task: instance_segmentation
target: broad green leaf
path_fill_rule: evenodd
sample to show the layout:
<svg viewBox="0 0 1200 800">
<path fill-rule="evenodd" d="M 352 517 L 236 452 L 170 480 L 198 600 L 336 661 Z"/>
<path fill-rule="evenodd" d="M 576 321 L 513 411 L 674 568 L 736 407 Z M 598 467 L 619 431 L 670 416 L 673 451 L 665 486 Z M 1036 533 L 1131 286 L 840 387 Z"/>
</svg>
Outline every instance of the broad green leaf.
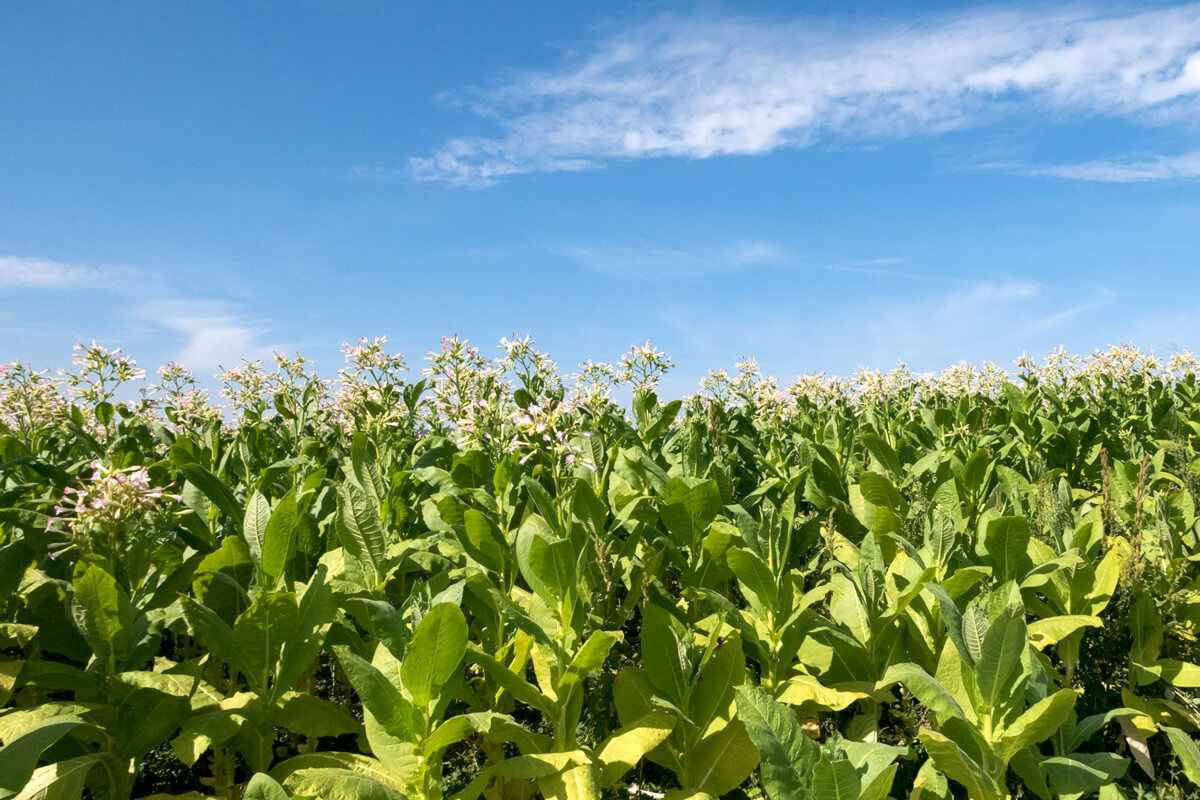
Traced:
<svg viewBox="0 0 1200 800">
<path fill-rule="evenodd" d="M 601 789 L 609 787 L 635 766 L 645 755 L 665 741 L 675 727 L 675 719 L 665 712 L 654 711 L 617 730 L 596 748 L 596 759 L 599 767 L 598 784 Z"/>
<path fill-rule="evenodd" d="M 289 692 L 280 699 L 281 708 L 277 713 L 275 718 L 279 726 L 298 734 L 313 738 L 358 733 L 362 733 L 362 725 L 342 706 L 314 695 L 294 692 Z"/>
<path fill-rule="evenodd" d="M 740 720 L 736 719 L 703 739 L 688 755 L 688 769 L 681 781 L 690 787 L 719 797 L 739 786 L 753 771 L 759 762 L 759 754 L 744 725 Z"/>
<path fill-rule="evenodd" d="M 858 800 L 861 787 L 860 781 L 852 763 L 847 760 L 832 761 L 827 756 L 823 756 L 814 767 L 812 778 L 812 797 L 816 800 Z"/>
<path fill-rule="evenodd" d="M 432 608 L 417 627 L 409 643 L 401 669 L 402 678 L 415 705 L 423 708 L 436 699 L 442 687 L 461 666 L 466 650 L 468 635 L 467 625 L 462 612 L 458 607 L 447 603 L 441 603 Z"/>
<path fill-rule="evenodd" d="M 289 794 L 275 780 L 265 773 L 256 773 L 250 779 L 242 796 L 242 800 L 289 800 Z"/>
<path fill-rule="evenodd" d="M 732 547 L 726 554 L 727 564 L 736 577 L 742 589 L 759 614 L 764 614 L 775 608 L 778 601 L 778 592 L 775 582 L 775 577 L 761 557 L 746 548 Z"/>
<path fill-rule="evenodd" d="M 336 612 L 336 605 L 329 585 L 326 580 L 326 569 L 322 564 L 313 574 L 300 600 L 293 635 L 284 641 L 275 668 L 275 680 L 272 693 L 276 698 L 289 689 L 308 669 L 319 654 Z"/>
<path fill-rule="evenodd" d="M 1174 659 L 1164 658 L 1157 661 L 1154 665 L 1161 670 L 1160 674 L 1163 680 L 1178 688 L 1200 688 L 1200 665 Z"/>
<path fill-rule="evenodd" d="M 952 795 L 946 777 L 937 769 L 932 760 L 925 760 L 918 772 L 907 800 L 952 800 Z"/>
<path fill-rule="evenodd" d="M 88 775 L 101 759 L 102 754 L 90 754 L 63 761 L 56 762 L 36 769 L 21 791 L 11 800 L 80 800 Z"/>
<path fill-rule="evenodd" d="M 573 588 L 575 580 L 575 562 L 577 554 L 569 540 L 557 538 L 543 518 L 534 515 L 525 520 L 518 532 L 516 552 L 519 570 L 532 590 L 551 608 L 557 608 L 559 604 Z"/>
<path fill-rule="evenodd" d="M 1168 726 L 1161 726 L 1161 728 L 1168 736 L 1172 749 L 1179 761 L 1184 775 L 1195 785 L 1200 785 L 1200 749 L 1192 738 L 1179 728 Z"/>
<path fill-rule="evenodd" d="M 939 721 L 943 722 L 950 717 L 966 718 L 964 711 L 956 699 L 948 689 L 918 665 L 910 663 L 895 664 L 888 668 L 878 683 L 876 688 L 884 688 L 898 682 L 902 683 L 920 702 L 934 712 Z"/>
<path fill-rule="evenodd" d="M 763 689 L 744 685 L 736 690 L 738 719 L 742 721 L 760 755 L 760 767 L 764 789 L 773 800 L 783 800 L 805 796 L 810 786 L 809 774 L 820 757 L 820 749 L 804 732 L 791 709 L 775 701 Z"/>
<path fill-rule="evenodd" d="M 1028 628 L 1031 642 L 1036 649 L 1043 650 L 1046 646 L 1058 643 L 1075 632 L 1087 627 L 1103 627 L 1102 621 L 1099 617 L 1084 615 L 1060 615 L 1037 620 L 1029 624 Z"/>
<path fill-rule="evenodd" d="M 972 800 L 1000 800 L 1005 797 L 1005 792 L 987 772 L 958 746 L 955 742 L 935 731 L 922 730 L 919 737 L 937 768 L 948 777 L 966 788 L 968 797 Z"/>
<path fill-rule="evenodd" d="M 247 500 L 243 525 L 243 535 L 253 559 L 261 568 L 263 556 L 264 542 L 271 514 L 270 504 L 266 497 L 255 490 Z"/>
<path fill-rule="evenodd" d="M 232 635 L 246 667 L 250 671 L 247 677 L 252 679 L 260 692 L 266 692 L 285 643 L 292 640 L 297 634 L 298 609 L 295 596 L 291 592 L 267 591 L 259 594 L 252 605 L 237 618 L 232 630 Z"/>
<path fill-rule="evenodd" d="M 514 698 L 549 715 L 556 714 L 555 705 L 535 687 L 520 676 L 473 644 L 468 644 L 466 658 L 469 662 L 480 665 L 495 682 L 512 694 Z"/>
<path fill-rule="evenodd" d="M 746 669 L 741 637 L 735 634 L 718 646 L 701 667 L 691 687 L 688 702 L 689 717 L 700 733 L 705 733 L 717 719 L 728 719 L 732 712 L 735 688 L 745 682 Z"/>
<path fill-rule="evenodd" d="M 130 645 L 131 630 L 133 626 L 133 611 L 129 597 L 97 557 L 85 557 L 76 565 L 71 604 L 71 613 L 77 629 L 90 646 L 97 661 L 105 666 L 105 673 L 115 673 L 116 664 L 125 657 Z"/>
<path fill-rule="evenodd" d="M 402 695 L 398 687 L 388 680 L 375 666 L 356 655 L 347 647 L 338 645 L 333 648 L 339 662 L 367 711 L 376 719 L 384 731 L 406 739 L 411 732 L 412 720 L 411 705 Z"/>
<path fill-rule="evenodd" d="M 84 724 L 81 719 L 59 721 L 51 720 L 27 731 L 14 740 L 7 742 L 0 750 L 0 798 L 5 798 L 20 791 L 32 775 L 43 752 L 49 747 L 76 728 Z"/>
<path fill-rule="evenodd" d="M 179 734 L 171 741 L 173 752 L 179 760 L 190 767 L 211 747 L 222 745 L 234 738 L 253 717 L 258 717 L 260 713 L 256 708 L 257 696 L 252 693 L 239 693 L 223 700 L 215 709 L 195 714 L 183 721 Z"/>
<path fill-rule="evenodd" d="M 1004 729 L 994 747 L 1001 761 L 1006 763 L 1016 753 L 1028 746 L 1042 742 L 1063 726 L 1071 712 L 1078 697 L 1074 691 L 1065 688 L 1043 699 L 1026 710 L 1020 716 Z"/>
<path fill-rule="evenodd" d="M 296 532 L 299 522 L 294 489 L 282 498 L 271 513 L 262 542 L 262 569 L 268 586 L 274 586 L 282 576 L 295 550 Z"/>
<path fill-rule="evenodd" d="M 313 768 L 299 770 L 288 776 L 283 785 L 293 794 L 299 796 L 319 797 L 323 800 L 407 800 L 401 791 L 374 777 L 353 770 L 332 768 Z"/>
<path fill-rule="evenodd" d="M 194 461 L 181 463 L 177 461 L 177 465 L 188 481 L 196 486 L 236 524 L 240 525 L 244 517 L 244 511 L 231 490 L 215 475 Z"/>
<path fill-rule="evenodd" d="M 1027 648 L 1029 638 L 1024 616 L 1024 609 L 1018 605 L 1009 605 L 992 624 L 984 639 L 976 671 L 977 682 L 985 707 L 994 711 L 1003 708 L 1012 697 L 1011 691 L 1014 682 L 1021 671 L 1021 659 Z"/>
<path fill-rule="evenodd" d="M 559 689 L 564 692 L 572 686 L 580 682 L 603 665 L 614 645 L 623 640 L 623 634 L 619 631 L 595 631 L 588 638 L 572 658 L 566 675 L 559 685 Z"/>
<path fill-rule="evenodd" d="M 217 658 L 245 676 L 256 687 L 259 676 L 253 669 L 250 661 L 235 637 L 233 630 L 212 610 L 188 597 L 182 598 L 184 615 L 194 636 Z"/>
<path fill-rule="evenodd" d="M 1061 795 L 1070 795 L 1094 791 L 1124 776 L 1130 761 L 1111 753 L 1086 754 L 1076 753 L 1066 757 L 1057 756 L 1045 758 L 1041 761 L 1041 767 L 1055 793 Z"/>
<path fill-rule="evenodd" d="M 1028 522 L 1022 517 L 999 517 L 988 521 L 982 544 L 985 556 L 995 568 L 997 582 L 1003 582 L 1018 578 L 1021 565 L 1026 556 L 1030 535 Z"/>
<path fill-rule="evenodd" d="M 370 589 L 376 586 L 383 580 L 387 554 L 387 542 L 378 508 L 360 487 L 348 481 L 341 484 L 338 489 L 338 509 L 336 527 L 338 537 L 347 554 L 357 561 L 368 577 Z"/>
<path fill-rule="evenodd" d="M 508 546 L 502 536 L 482 513 L 472 508 L 464 510 L 464 530 L 470 554 L 473 558 L 493 573 L 503 574 L 509 558 Z"/>
<path fill-rule="evenodd" d="M 669 613 L 655 605 L 651 604 L 644 607 L 641 639 L 642 659 L 645 674 L 656 689 L 677 705 L 683 705 L 691 675 L 691 666 L 686 647 L 676 630 L 673 618 Z"/>
</svg>

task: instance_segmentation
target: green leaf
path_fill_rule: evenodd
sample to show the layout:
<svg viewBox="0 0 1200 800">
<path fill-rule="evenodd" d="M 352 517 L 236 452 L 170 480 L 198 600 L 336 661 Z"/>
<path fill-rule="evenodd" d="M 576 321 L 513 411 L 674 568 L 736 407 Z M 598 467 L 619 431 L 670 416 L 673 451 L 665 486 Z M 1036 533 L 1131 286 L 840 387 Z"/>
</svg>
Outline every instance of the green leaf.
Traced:
<svg viewBox="0 0 1200 800">
<path fill-rule="evenodd" d="M 519 727 L 510 717 L 492 712 L 477 712 L 450 717 L 440 724 L 421 744 L 422 752 L 427 759 L 435 759 L 442 750 L 461 741 L 474 733 L 492 734 L 501 732 L 512 733 L 514 727 Z M 502 738 L 502 734 L 492 739 Z"/>
<path fill-rule="evenodd" d="M 982 656 L 983 642 L 991 623 L 986 611 L 981 602 L 975 602 L 968 606 L 962 620 L 964 645 L 969 656 L 968 663 L 975 664 Z"/>
<path fill-rule="evenodd" d="M 562 694 L 572 686 L 580 682 L 603 665 L 614 645 L 624 640 L 621 631 L 594 631 L 576 653 L 569 664 L 567 673 L 559 684 L 558 691 Z"/>
<path fill-rule="evenodd" d="M 247 501 L 242 529 L 244 538 L 255 563 L 261 567 L 262 563 L 264 542 L 268 525 L 271 515 L 271 509 L 269 501 L 259 491 L 254 491 Z"/>
<path fill-rule="evenodd" d="M 440 603 L 432 608 L 417 627 L 408 646 L 401 670 L 403 681 L 416 706 L 424 707 L 435 701 L 442 688 L 460 666 L 465 655 L 468 637 L 467 625 L 462 612 L 457 606 L 446 603 Z"/>
<path fill-rule="evenodd" d="M 406 796 L 397 789 L 375 778 L 350 769 L 326 768 L 300 769 L 293 773 L 283 783 L 294 795 L 301 796 L 318 797 L 324 800 L 406 800 Z"/>
<path fill-rule="evenodd" d="M 378 508 L 371 500 L 364 490 L 348 480 L 338 487 L 338 509 L 336 527 L 338 538 L 347 554 L 357 561 L 368 577 L 370 589 L 382 583 L 387 551 L 387 542 Z"/>
<path fill-rule="evenodd" d="M 263 694 L 270 688 L 270 680 L 279 661 L 285 643 L 293 640 L 297 633 L 298 610 L 295 595 L 289 592 L 270 591 L 260 593 L 251 606 L 238 617 L 232 629 L 232 636 L 242 654 L 244 666 L 250 670 L 248 676 Z"/>
<path fill-rule="evenodd" d="M 464 528 L 468 552 L 473 558 L 493 573 L 504 574 L 508 561 L 508 546 L 503 537 L 495 528 L 484 514 L 473 508 L 469 508 L 464 511 Z"/>
<path fill-rule="evenodd" d="M 696 481 L 677 477 L 670 480 L 663 489 L 660 516 L 668 531 L 678 544 L 691 546 L 699 542 L 721 509 L 720 490 L 715 480 Z"/>
<path fill-rule="evenodd" d="M 984 639 L 980 656 L 976 669 L 977 681 L 985 707 L 994 711 L 1003 709 L 1014 700 L 1011 692 L 1014 681 L 1021 672 L 1021 659 L 1028 645 L 1028 632 L 1024 617 L 1024 608 L 1016 604 L 1008 606 L 991 625 Z"/>
<path fill-rule="evenodd" d="M 1040 766 L 1055 793 L 1059 795 L 1072 795 L 1094 791 L 1112 783 L 1125 775 L 1130 760 L 1108 753 L 1087 754 L 1076 753 L 1066 757 L 1050 757 L 1042 759 Z"/>
<path fill-rule="evenodd" d="M 764 788 L 772 800 L 784 800 L 806 796 L 810 783 L 809 773 L 820 758 L 819 747 L 805 734 L 791 709 L 775 701 L 764 690 L 751 686 L 743 686 L 736 689 L 736 703 L 738 714 L 760 755 L 760 769 Z"/>
<path fill-rule="evenodd" d="M 223 701 L 217 709 L 193 715 L 185 720 L 178 735 L 171 742 L 173 752 L 180 761 L 190 767 L 211 747 L 222 745 L 235 737 L 249 721 L 249 716 L 255 716 L 256 709 L 252 708 L 257 696 L 250 693 L 240 693 Z"/>
<path fill-rule="evenodd" d="M 860 781 L 852 763 L 847 760 L 832 761 L 824 755 L 815 766 L 812 778 L 812 797 L 816 800 L 857 800 L 861 787 Z"/>
<path fill-rule="evenodd" d="M 262 542 L 262 569 L 268 586 L 274 586 L 282 576 L 295 551 L 296 532 L 299 522 L 294 488 L 282 498 L 271 513 Z"/>
<path fill-rule="evenodd" d="M 196 486 L 227 515 L 232 519 L 234 523 L 240 525 L 244 517 L 244 511 L 232 492 L 219 478 L 195 461 L 180 462 L 176 460 L 177 466 L 188 481 Z M 173 447 L 171 456 L 175 457 L 177 451 Z"/>
<path fill-rule="evenodd" d="M 367 711 L 374 717 L 385 731 L 395 736 L 406 738 L 411 734 L 412 722 L 411 705 L 402 695 L 399 689 L 381 673 L 379 669 L 355 654 L 346 646 L 334 646 L 334 653 Z"/>
<path fill-rule="evenodd" d="M 1001 761 L 1006 763 L 1019 751 L 1028 746 L 1042 742 L 1064 725 L 1073 708 L 1078 696 L 1073 690 L 1063 689 L 1043 699 L 1029 708 L 1003 730 L 995 746 L 998 755 Z"/>
<path fill-rule="evenodd" d="M 1098 617 L 1086 615 L 1060 615 L 1036 620 L 1028 625 L 1028 629 L 1031 642 L 1036 649 L 1043 650 L 1046 646 L 1058 643 L 1075 632 L 1087 627 L 1103 627 L 1102 620 Z"/>
<path fill-rule="evenodd" d="M 545 520 L 537 515 L 530 515 L 518 530 L 516 541 L 516 557 L 521 574 L 532 590 L 551 608 L 556 608 L 569 591 L 575 581 L 575 562 L 576 554 L 570 541 L 556 537 Z"/>
<path fill-rule="evenodd" d="M 326 570 L 322 564 L 313 574 L 300 600 L 293 635 L 285 640 L 275 666 L 275 679 L 272 695 L 277 697 L 290 688 L 306 672 L 319 653 L 336 614 L 336 604 L 325 576 Z"/>
<path fill-rule="evenodd" d="M 1001 800 L 1005 795 L 1003 790 L 990 775 L 954 742 L 936 731 L 925 730 L 920 732 L 919 737 L 937 768 L 950 778 L 966 788 L 968 797 L 972 800 Z"/>
<path fill-rule="evenodd" d="M 937 770 L 932 760 L 926 760 L 919 769 L 913 785 L 913 789 L 909 796 L 909 800 L 952 800 L 952 795 L 946 778 L 941 772 Z"/>
<path fill-rule="evenodd" d="M 742 721 L 735 719 L 704 738 L 688 755 L 688 770 L 680 779 L 686 786 L 719 797 L 741 785 L 759 763 L 759 754 Z"/>
<path fill-rule="evenodd" d="M 20 791 L 30 779 L 43 752 L 74 729 L 84 723 L 79 719 L 60 720 L 52 719 L 28 730 L 0 748 L 0 798 L 5 798 Z"/>
<path fill-rule="evenodd" d="M 691 666 L 686 647 L 677 631 L 674 619 L 668 612 L 656 605 L 650 604 L 644 607 L 641 638 L 642 661 L 646 676 L 656 689 L 677 705 L 683 705 L 691 675 Z"/>
<path fill-rule="evenodd" d="M 242 674 L 255 687 L 260 676 L 252 670 L 251 664 L 235 637 L 233 630 L 212 610 L 191 598 L 184 596 L 182 600 L 183 612 L 193 635 L 220 660 Z"/>
<path fill-rule="evenodd" d="M 265 773 L 260 772 L 251 777 L 242 795 L 242 800 L 289 800 L 289 795 L 275 780 Z"/>
<path fill-rule="evenodd" d="M 298 693 L 290 693 L 282 698 L 282 707 L 275 718 L 278 725 L 290 731 L 312 738 L 362 733 L 362 725 L 342 706 L 313 695 Z"/>
<path fill-rule="evenodd" d="M 967 718 L 964 710 L 950 691 L 921 667 L 912 663 L 895 664 L 888 668 L 876 686 L 882 688 L 897 682 L 901 683 L 924 705 L 934 712 L 939 722 L 943 724 L 951 717 Z"/>
<path fill-rule="evenodd" d="M 764 614 L 769 610 L 773 610 L 778 603 L 778 592 L 774 576 L 765 562 L 755 553 L 745 548 L 735 547 L 729 549 L 726 555 L 728 567 L 733 572 L 747 597 L 752 603 L 759 614 Z"/>
<path fill-rule="evenodd" d="M 512 694 L 515 699 L 539 710 L 548 715 L 554 715 L 556 712 L 554 703 L 523 678 L 473 644 L 469 644 L 467 650 L 467 661 L 481 666 L 494 681 Z"/>
<path fill-rule="evenodd" d="M 35 770 L 26 785 L 12 800 L 77 800 L 81 797 L 87 776 L 101 759 L 103 755 L 95 753 L 43 766 Z"/>
<path fill-rule="evenodd" d="M 133 610 L 128 596 L 109 572 L 102 565 L 104 560 L 89 555 L 76 564 L 71 605 L 71 614 L 77 628 L 91 648 L 98 662 L 106 665 L 105 672 L 110 675 L 115 671 L 116 665 L 128 652 L 133 624 Z"/>
<path fill-rule="evenodd" d="M 1161 726 L 1161 730 L 1167 734 L 1172 748 L 1180 763 L 1183 773 L 1193 784 L 1200 785 L 1200 750 L 1193 739 L 1180 729 L 1169 726 Z"/>
<path fill-rule="evenodd" d="M 674 729 L 675 721 L 670 714 L 660 711 L 654 711 L 617 730 L 596 748 L 596 759 L 599 763 L 598 785 L 602 789 L 609 787 L 635 766 L 648 753 L 664 742 Z"/>
<path fill-rule="evenodd" d="M 1018 578 L 1021 565 L 1025 558 L 1030 538 L 1029 523 L 1022 517 L 1009 517 L 993 518 L 987 524 L 983 542 L 985 559 L 996 569 L 996 580 L 1001 583 Z"/>
</svg>

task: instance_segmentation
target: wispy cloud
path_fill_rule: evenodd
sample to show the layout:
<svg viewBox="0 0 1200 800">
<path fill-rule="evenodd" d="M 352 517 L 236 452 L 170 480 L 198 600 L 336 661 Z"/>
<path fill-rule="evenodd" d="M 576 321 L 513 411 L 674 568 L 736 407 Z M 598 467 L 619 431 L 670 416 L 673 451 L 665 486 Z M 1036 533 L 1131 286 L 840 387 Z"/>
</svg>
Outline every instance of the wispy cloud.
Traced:
<svg viewBox="0 0 1200 800">
<path fill-rule="evenodd" d="M 890 268 L 890 265 L 903 263 L 904 259 L 892 257 L 849 262 L 844 264 L 830 264 L 823 266 L 826 270 L 884 277 L 898 279 L 903 281 L 926 282 L 946 284 L 955 284 L 966 283 L 968 279 L 949 276 L 923 273 Z"/>
<path fill-rule="evenodd" d="M 818 142 L 879 141 L 979 126 L 1018 111 L 1087 116 L 1126 117 L 1140 122 L 1184 119 L 1200 110 L 1200 3 L 1135 13 L 1105 13 L 1081 7 L 1048 13 L 1031 10 L 979 12 L 876 26 L 873 30 L 810 19 L 663 16 L 590 44 L 579 58 L 552 70 L 528 73 L 495 87 L 460 92 L 455 97 L 469 110 L 495 121 L 500 131 L 494 137 L 452 137 L 429 156 L 410 159 L 415 177 L 478 187 L 515 174 L 598 168 L 622 160 L 672 156 L 698 159 L 723 154 L 759 154 L 783 147 L 804 147 Z"/>
<path fill-rule="evenodd" d="M 786 249 L 768 242 L 749 240 L 707 247 L 676 247 L 653 242 L 637 241 L 621 242 L 603 240 L 583 243 L 548 245 L 545 250 L 589 269 L 606 274 L 654 279 L 672 277 L 688 277 L 737 271 L 758 266 L 784 264 L 790 259 Z"/>
<path fill-rule="evenodd" d="M 1200 177 L 1200 150 L 1176 156 L 1158 156 L 1144 159 L 1096 160 L 1074 164 L 1025 169 L 1026 174 L 1057 177 L 1086 181 L 1116 183 L 1128 183 L 1186 179 Z"/>
<path fill-rule="evenodd" d="M 30 287 L 56 289 L 82 288 L 101 281 L 102 272 L 97 269 L 37 258 L 14 256 L 0 256 L 0 287 Z"/>
<path fill-rule="evenodd" d="M 233 312 L 226 303 L 177 300 L 159 300 L 144 304 L 138 310 L 139 316 L 155 325 L 183 335 L 184 339 L 174 358 L 189 368 L 202 373 L 209 373 L 220 367 L 230 368 L 237 365 L 243 359 L 268 359 L 276 348 L 262 342 L 261 338 L 270 332 L 270 326 L 264 323 L 249 321 L 242 315 Z"/>
</svg>

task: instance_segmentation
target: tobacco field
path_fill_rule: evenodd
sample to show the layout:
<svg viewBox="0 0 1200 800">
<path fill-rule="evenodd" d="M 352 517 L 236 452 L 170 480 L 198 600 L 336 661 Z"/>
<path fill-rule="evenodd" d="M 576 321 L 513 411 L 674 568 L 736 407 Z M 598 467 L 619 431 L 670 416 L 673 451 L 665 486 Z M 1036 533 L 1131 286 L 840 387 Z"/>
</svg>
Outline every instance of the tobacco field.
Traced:
<svg viewBox="0 0 1200 800">
<path fill-rule="evenodd" d="M 934 375 L 862 370 L 844 381 L 813 374 L 782 385 L 749 361 L 705 377 L 695 394 L 677 399 L 659 395 L 671 361 L 648 345 L 567 376 L 527 338 L 503 340 L 493 356 L 451 336 L 412 369 L 379 338 L 346 345 L 338 377 L 327 382 L 299 355 L 245 363 L 221 373 L 212 394 L 176 363 L 147 376 L 121 351 L 79 344 L 71 366 L 50 374 L 16 361 L 0 367 L 0 800 L 168 798 L 422 800 L 816 798 L 1200 798 L 1200 590 L 1200 364 L 1185 353 L 1164 361 L 1125 345 L 1081 357 L 1020 358 L 1012 368 L 956 366 Z"/>
</svg>

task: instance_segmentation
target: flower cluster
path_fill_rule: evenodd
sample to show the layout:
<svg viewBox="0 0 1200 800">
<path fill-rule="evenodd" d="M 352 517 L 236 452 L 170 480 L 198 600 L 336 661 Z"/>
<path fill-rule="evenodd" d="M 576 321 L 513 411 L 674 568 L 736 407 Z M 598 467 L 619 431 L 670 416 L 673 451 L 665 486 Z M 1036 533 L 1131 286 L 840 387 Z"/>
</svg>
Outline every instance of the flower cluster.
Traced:
<svg viewBox="0 0 1200 800">
<path fill-rule="evenodd" d="M 274 390 L 263 368 L 261 360 L 243 360 L 239 366 L 225 370 L 215 376 L 223 383 L 219 395 L 228 401 L 237 414 L 244 418 L 261 418 L 267 409 Z"/>
<path fill-rule="evenodd" d="M 66 403 L 55 381 L 49 377 L 49 370 L 34 370 L 30 364 L 13 361 L 0 366 L 0 422 L 26 436 L 39 427 L 60 417 Z"/>
<path fill-rule="evenodd" d="M 666 354 L 653 348 L 648 339 L 644 346 L 633 345 L 628 353 L 622 356 L 616 371 L 616 376 L 619 383 L 631 387 L 635 392 L 652 392 L 656 390 L 660 379 L 674 366 Z"/>
<path fill-rule="evenodd" d="M 57 532 L 64 535 L 65 541 L 50 551 L 54 559 L 73 547 L 85 553 L 94 551 L 97 545 L 105 545 L 110 549 L 118 546 L 126 532 L 132 535 L 144 529 L 143 524 L 147 518 L 165 511 L 164 501 L 181 502 L 181 496 L 166 493 L 166 488 L 153 486 L 148 471 L 141 466 L 115 470 L 96 460 L 91 462 L 92 475 L 81 487 L 67 487 L 46 528 L 46 532 Z"/>
<path fill-rule="evenodd" d="M 59 374 L 69 387 L 72 399 L 94 406 L 111 401 L 122 383 L 145 380 L 145 371 L 137 368 L 136 362 L 118 348 L 110 351 L 93 341 L 90 347 L 76 342 L 73 357 L 75 372 L 59 369 Z"/>
<path fill-rule="evenodd" d="M 158 368 L 159 383 L 150 385 L 148 389 L 156 404 L 160 405 L 168 417 L 181 427 L 186 428 L 200 427 L 221 420 L 221 410 L 210 402 L 209 392 L 201 387 L 192 373 L 177 362 L 172 361 Z"/>
<path fill-rule="evenodd" d="M 411 412 L 404 398 L 404 391 L 407 384 L 403 374 L 410 371 L 402 354 L 388 353 L 385 347 L 388 341 L 386 336 L 369 340 L 364 336 L 355 344 L 343 343 L 342 352 L 346 365 L 338 370 L 338 387 L 333 395 L 332 409 L 341 426 L 346 429 L 356 426 L 368 427 L 379 425 L 390 427 L 397 427 Z"/>
<path fill-rule="evenodd" d="M 568 466 L 583 466 L 595 472 L 597 467 L 591 457 L 591 450 L 584 445 L 591 433 L 580 433 L 578 427 L 579 419 L 563 404 L 550 401 L 543 405 L 534 403 L 514 414 L 512 437 L 508 445 L 508 452 L 523 453 L 519 462 L 524 463 L 539 452 L 550 452 L 554 460 Z"/>
<path fill-rule="evenodd" d="M 481 356 L 477 348 L 456 336 L 442 338 L 441 352 L 430 350 L 426 358 L 429 364 L 422 373 L 431 380 L 432 405 L 431 428 L 449 433 L 461 447 L 474 442 L 486 446 L 497 446 L 501 440 L 503 427 L 512 414 L 513 404 L 509 385 L 503 379 L 505 368 L 503 359 L 491 359 Z"/>
<path fill-rule="evenodd" d="M 611 396 L 612 391 L 617 382 L 616 371 L 612 365 L 602 362 L 595 362 L 590 359 L 578 366 L 580 370 L 574 377 L 574 385 L 569 401 L 572 407 L 585 410 L 594 416 L 599 416 L 609 410 L 613 403 Z"/>
<path fill-rule="evenodd" d="M 547 354 L 537 351 L 530 336 L 518 338 L 514 335 L 513 339 L 502 338 L 498 346 L 505 354 L 502 360 L 506 373 L 517 380 L 532 397 L 561 395 L 563 388 L 563 379 L 558 373 L 557 365 Z"/>
</svg>

